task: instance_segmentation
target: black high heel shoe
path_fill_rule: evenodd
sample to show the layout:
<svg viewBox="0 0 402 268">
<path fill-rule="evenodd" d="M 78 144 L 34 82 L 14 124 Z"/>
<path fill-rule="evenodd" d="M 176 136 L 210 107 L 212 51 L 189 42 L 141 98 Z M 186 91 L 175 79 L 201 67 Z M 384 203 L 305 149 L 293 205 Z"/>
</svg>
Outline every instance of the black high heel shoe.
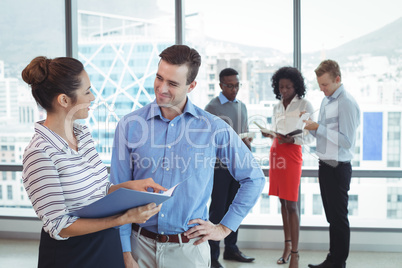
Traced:
<svg viewBox="0 0 402 268">
<path fill-rule="evenodd" d="M 285 264 L 289 262 L 290 257 L 291 253 L 289 253 L 289 254 L 286 259 L 286 256 L 284 256 L 280 257 L 277 261 L 277 264 Z M 286 243 L 291 243 L 291 240 L 285 240 L 285 246 L 286 248 Z"/>
</svg>

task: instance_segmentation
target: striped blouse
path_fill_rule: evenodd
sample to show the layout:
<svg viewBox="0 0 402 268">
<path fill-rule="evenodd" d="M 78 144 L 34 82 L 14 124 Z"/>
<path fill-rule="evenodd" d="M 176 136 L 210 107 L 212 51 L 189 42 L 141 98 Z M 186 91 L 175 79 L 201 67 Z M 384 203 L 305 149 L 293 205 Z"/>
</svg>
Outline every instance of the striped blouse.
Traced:
<svg viewBox="0 0 402 268">
<path fill-rule="evenodd" d="M 106 195 L 111 185 L 108 176 L 107 170 L 100 158 L 96 150 L 90 133 L 87 127 L 79 124 L 74 123 L 74 131 L 78 144 L 78 151 L 71 149 L 66 141 L 57 134 L 43 125 L 43 121 L 35 123 L 35 133 L 31 141 L 25 150 L 23 158 L 23 169 L 22 176 L 25 189 L 36 213 L 43 222 L 43 227 L 45 231 L 49 233 L 51 237 L 57 240 L 63 240 L 67 239 L 59 236 L 60 231 L 75 222 L 78 218 L 68 215 L 72 212 L 92 203 Z"/>
</svg>

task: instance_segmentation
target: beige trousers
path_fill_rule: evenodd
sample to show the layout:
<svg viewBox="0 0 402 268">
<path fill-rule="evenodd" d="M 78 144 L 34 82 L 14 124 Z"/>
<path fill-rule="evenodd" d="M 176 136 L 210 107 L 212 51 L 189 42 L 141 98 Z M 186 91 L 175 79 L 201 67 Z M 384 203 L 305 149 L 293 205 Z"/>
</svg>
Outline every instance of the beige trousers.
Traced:
<svg viewBox="0 0 402 268">
<path fill-rule="evenodd" d="M 209 268 L 211 263 L 210 254 L 210 248 L 208 242 L 205 242 L 199 245 L 195 246 L 192 244 L 199 239 L 192 239 L 187 243 L 156 243 L 154 240 L 138 234 L 133 230 L 131 236 L 132 255 L 139 265 L 140 268 L 175 268 L 180 267 L 187 268 Z"/>
</svg>

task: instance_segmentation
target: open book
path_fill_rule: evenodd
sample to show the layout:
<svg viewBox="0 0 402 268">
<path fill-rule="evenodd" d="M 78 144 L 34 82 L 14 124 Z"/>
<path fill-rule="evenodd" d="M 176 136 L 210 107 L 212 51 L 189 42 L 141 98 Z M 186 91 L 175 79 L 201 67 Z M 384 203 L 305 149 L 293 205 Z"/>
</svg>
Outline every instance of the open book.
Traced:
<svg viewBox="0 0 402 268">
<path fill-rule="evenodd" d="M 265 128 L 256 122 L 254 120 L 254 124 L 256 124 L 260 129 L 263 133 L 271 135 L 274 137 L 279 136 L 277 135 L 284 136 L 295 136 L 301 134 L 302 134 L 305 124 L 304 120 L 306 120 L 309 118 L 310 114 L 308 113 L 304 113 L 299 119 L 295 127 L 295 130 L 285 134 L 286 133 L 281 133 L 271 130 Z"/>
<path fill-rule="evenodd" d="M 125 188 L 120 188 L 113 192 L 98 200 L 91 204 L 69 214 L 83 218 L 101 218 L 110 216 L 118 214 L 123 212 L 131 208 L 145 205 L 151 203 L 156 203 L 157 206 L 162 203 L 171 197 L 174 191 L 178 184 L 163 193 L 158 193 L 137 191 Z"/>
</svg>

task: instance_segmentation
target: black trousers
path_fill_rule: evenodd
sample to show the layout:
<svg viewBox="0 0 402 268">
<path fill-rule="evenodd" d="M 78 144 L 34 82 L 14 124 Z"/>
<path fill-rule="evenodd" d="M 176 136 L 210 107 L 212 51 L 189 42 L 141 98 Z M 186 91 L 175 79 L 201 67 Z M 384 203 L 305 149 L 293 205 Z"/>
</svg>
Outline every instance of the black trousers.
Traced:
<svg viewBox="0 0 402 268">
<path fill-rule="evenodd" d="M 222 220 L 233 200 L 240 186 L 239 182 L 234 179 L 229 172 L 226 167 L 223 167 L 222 164 L 217 164 L 215 168 L 214 175 L 214 182 L 209 211 L 209 219 L 212 223 L 217 224 Z M 236 246 L 238 234 L 238 231 L 232 232 L 224 239 L 225 247 L 225 252 L 238 252 L 238 247 Z M 210 247 L 211 251 L 211 259 L 216 261 L 219 257 L 220 253 L 220 249 L 219 247 L 220 241 L 215 241 L 209 240 Z"/>
<path fill-rule="evenodd" d="M 123 257 L 122 249 L 120 240 L 119 229 L 115 228 L 111 228 L 94 233 L 80 236 L 72 237 L 66 240 L 56 240 L 50 237 L 49 234 L 42 229 L 39 250 L 38 268 L 89 268 L 93 267 L 102 268 L 125 268 Z"/>
<path fill-rule="evenodd" d="M 321 160 L 319 163 L 319 182 L 324 210 L 325 210 L 326 218 L 329 224 L 330 245 L 328 257 L 327 258 L 335 264 L 335 267 L 344 267 L 349 253 L 350 239 L 350 230 L 348 218 L 348 193 L 350 186 L 352 170 L 350 162 L 338 162 L 337 165 L 330 165 Z"/>
</svg>

